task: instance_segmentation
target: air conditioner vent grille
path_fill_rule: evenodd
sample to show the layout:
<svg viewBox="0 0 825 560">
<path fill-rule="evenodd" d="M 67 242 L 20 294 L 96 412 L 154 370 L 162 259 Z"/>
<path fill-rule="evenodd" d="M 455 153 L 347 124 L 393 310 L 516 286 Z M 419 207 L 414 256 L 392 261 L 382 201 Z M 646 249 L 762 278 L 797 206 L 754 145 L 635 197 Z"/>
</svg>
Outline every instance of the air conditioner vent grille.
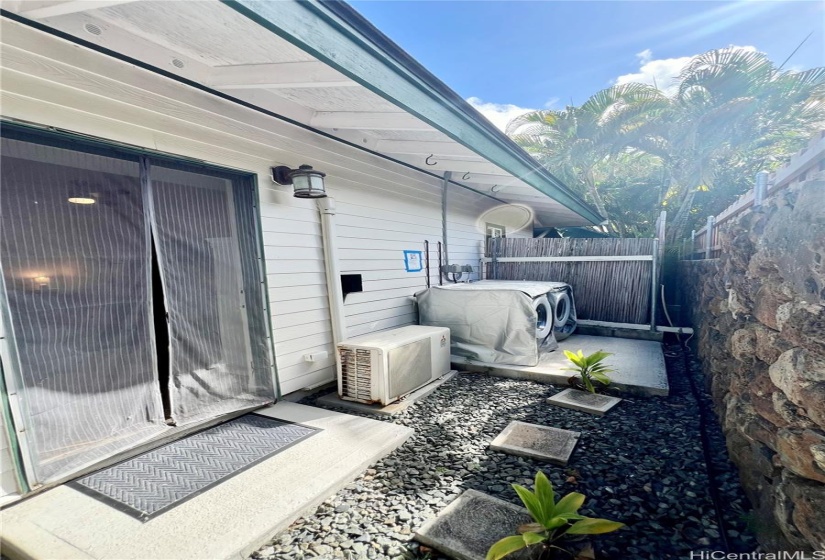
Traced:
<svg viewBox="0 0 825 560">
<path fill-rule="evenodd" d="M 341 364 L 341 396 L 366 402 L 371 402 L 372 356 L 371 350 L 348 348 L 344 347 L 339 349 Z"/>
</svg>

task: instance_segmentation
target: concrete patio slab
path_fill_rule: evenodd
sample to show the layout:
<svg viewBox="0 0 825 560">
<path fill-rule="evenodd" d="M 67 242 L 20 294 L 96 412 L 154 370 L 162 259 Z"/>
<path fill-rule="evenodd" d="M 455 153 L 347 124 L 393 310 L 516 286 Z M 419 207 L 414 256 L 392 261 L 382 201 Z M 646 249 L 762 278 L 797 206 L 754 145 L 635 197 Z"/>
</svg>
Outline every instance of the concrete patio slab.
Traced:
<svg viewBox="0 0 825 560">
<path fill-rule="evenodd" d="M 562 350 L 576 351 L 581 350 L 587 355 L 600 350 L 613 354 L 604 360 L 606 364 L 617 371 L 610 374 L 612 386 L 630 394 L 655 395 L 668 396 L 669 388 L 662 346 L 660 342 L 575 334 L 559 343 L 559 350 L 543 354 L 538 365 L 533 367 L 479 362 L 456 356 L 452 356 L 453 367 L 461 371 L 485 373 L 496 376 L 529 380 L 550 384 L 567 385 L 567 381 L 574 373 L 562 369 L 570 365 Z"/>
<path fill-rule="evenodd" d="M 560 392 L 547 399 L 547 402 L 554 405 L 600 416 L 602 416 L 608 411 L 622 400 L 621 398 L 587 392 L 570 388 Z"/>
<path fill-rule="evenodd" d="M 368 404 L 345 400 L 340 398 L 337 393 L 333 392 L 318 398 L 315 403 L 320 406 L 343 409 L 355 412 L 385 416 L 392 416 L 404 411 L 417 401 L 425 398 L 447 381 L 451 379 L 457 374 L 457 370 L 453 370 L 439 378 L 409 394 L 399 401 L 383 407 L 379 404 Z"/>
<path fill-rule="evenodd" d="M 490 443 L 490 449 L 509 454 L 523 456 L 546 461 L 563 467 L 567 464 L 581 433 L 552 427 L 542 426 L 517 421 L 513 421 Z"/>
<path fill-rule="evenodd" d="M 461 560 L 484 560 L 489 547 L 502 538 L 515 534 L 518 526 L 533 521 L 526 509 L 474 490 L 467 490 L 440 512 L 437 517 L 427 522 L 415 534 L 416 540 L 449 556 Z M 525 553 L 510 555 L 508 559 L 519 560 L 530 558 Z"/>
<path fill-rule="evenodd" d="M 255 412 L 279 419 L 298 422 L 321 429 L 319 433 L 246 470 L 171 510 L 145 523 L 65 485 L 50 490 L 0 511 L 0 538 L 4 555 L 10 558 L 157 559 L 244 559 L 276 534 L 285 529 L 296 519 L 312 510 L 368 467 L 400 446 L 413 432 L 411 428 L 288 402 L 281 402 Z"/>
</svg>

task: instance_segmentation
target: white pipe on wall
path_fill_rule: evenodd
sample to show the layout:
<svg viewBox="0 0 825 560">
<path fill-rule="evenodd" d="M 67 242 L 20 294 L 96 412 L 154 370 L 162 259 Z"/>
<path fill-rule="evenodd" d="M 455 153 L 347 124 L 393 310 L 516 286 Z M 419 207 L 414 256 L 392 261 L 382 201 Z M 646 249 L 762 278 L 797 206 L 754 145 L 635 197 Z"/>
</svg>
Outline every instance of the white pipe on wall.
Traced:
<svg viewBox="0 0 825 560">
<path fill-rule="evenodd" d="M 442 183 L 442 228 L 443 260 L 443 265 L 445 266 L 449 265 L 448 250 L 448 198 L 448 190 L 449 184 L 452 174 L 450 171 L 446 171 L 443 176 Z M 446 276 L 443 271 L 440 270 L 438 274 Z"/>
<path fill-rule="evenodd" d="M 318 199 L 317 204 L 320 213 L 323 245 L 327 292 L 328 296 L 333 338 L 333 343 L 335 347 L 336 365 L 338 361 L 337 345 L 345 338 L 346 331 L 343 295 L 340 277 L 340 270 L 338 262 L 337 239 L 335 225 L 335 202 L 332 197 Z"/>
</svg>

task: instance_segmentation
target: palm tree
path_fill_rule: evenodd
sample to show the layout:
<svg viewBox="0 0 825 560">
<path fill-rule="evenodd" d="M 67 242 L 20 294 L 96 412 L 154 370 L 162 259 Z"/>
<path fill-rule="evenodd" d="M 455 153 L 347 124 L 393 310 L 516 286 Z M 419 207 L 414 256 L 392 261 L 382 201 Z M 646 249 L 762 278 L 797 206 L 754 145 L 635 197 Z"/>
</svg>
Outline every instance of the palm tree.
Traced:
<svg viewBox="0 0 825 560">
<path fill-rule="evenodd" d="M 569 106 L 562 110 L 543 110 L 530 112 L 515 118 L 507 126 L 506 133 L 564 181 L 581 192 L 592 202 L 603 217 L 609 218 L 603 197 L 598 188 L 598 169 L 611 157 L 628 148 L 623 136 L 642 124 L 649 114 L 658 108 L 667 105 L 667 98 L 654 87 L 642 84 L 626 84 L 605 89 L 592 96 L 581 107 Z"/>
<path fill-rule="evenodd" d="M 670 100 L 670 107 L 650 115 L 646 122 L 634 131 L 635 138 L 626 137 L 629 146 L 660 157 L 670 176 L 670 187 L 665 204 L 672 209 L 667 238 L 672 243 L 684 235 L 697 192 L 714 188 L 717 178 L 727 169 L 735 165 L 748 169 L 751 177 L 758 169 L 771 165 L 769 152 L 774 151 L 774 162 L 794 151 L 825 123 L 825 68 L 817 68 L 803 72 L 783 72 L 776 68 L 764 53 L 738 48 L 715 49 L 693 58 L 680 73 L 678 90 Z"/>
<path fill-rule="evenodd" d="M 708 51 L 693 58 L 680 73 L 677 93 L 669 97 L 654 87 L 642 84 L 617 85 L 597 93 L 579 107 L 570 106 L 561 111 L 534 111 L 516 118 L 507 126 L 507 133 L 562 179 L 588 197 L 603 216 L 607 217 L 606 193 L 615 202 L 627 199 L 615 191 L 621 183 L 656 186 L 657 180 L 630 180 L 633 170 L 622 170 L 623 162 L 647 158 L 646 167 L 667 180 L 664 196 L 658 198 L 660 206 L 669 210 L 670 216 L 667 239 L 672 242 L 682 237 L 690 220 L 697 192 L 712 189 L 719 178 L 732 168 L 740 169 L 751 177 L 760 169 L 769 168 L 798 149 L 815 131 L 825 126 L 825 67 L 799 72 L 780 71 L 764 54 L 748 49 L 730 47 Z M 632 231 L 614 219 L 612 223 L 614 231 Z M 619 212 L 629 217 L 633 212 Z"/>
</svg>

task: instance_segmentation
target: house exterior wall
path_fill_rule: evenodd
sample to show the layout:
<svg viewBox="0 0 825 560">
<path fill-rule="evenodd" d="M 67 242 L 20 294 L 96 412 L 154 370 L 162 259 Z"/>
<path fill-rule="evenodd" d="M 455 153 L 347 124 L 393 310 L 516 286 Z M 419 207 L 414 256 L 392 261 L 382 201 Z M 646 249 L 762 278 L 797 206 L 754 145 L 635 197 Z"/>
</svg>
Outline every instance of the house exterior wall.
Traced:
<svg viewBox="0 0 825 560">
<path fill-rule="evenodd" d="M 314 202 L 293 198 L 290 188 L 276 185 L 269 180 L 270 166 L 308 163 L 327 173 L 327 190 L 336 200 L 341 273 L 362 273 L 364 292 L 348 295 L 344 306 L 348 337 L 416 322 L 412 294 L 425 287 L 424 272 L 410 273 L 404 270 L 403 250 L 423 250 L 425 239 L 431 243 L 432 282 L 437 282 L 435 245 L 441 238 L 441 180 L 144 70 L 5 19 L 2 23 L 2 112 L 4 116 L 186 157 L 258 174 L 261 222 L 276 361 L 282 394 L 334 379 L 334 360 L 319 214 Z M 448 237 L 451 263 L 479 265 L 484 239 L 484 224 L 476 224 L 480 215 L 498 204 L 495 200 L 451 185 L 449 192 Z M 328 351 L 327 358 L 312 362 L 303 360 L 306 353 Z M 507 234 L 531 236 L 530 230 Z"/>
<path fill-rule="evenodd" d="M 348 294 L 344 304 L 346 336 L 350 337 L 418 322 L 413 295 L 426 287 L 426 272 L 405 272 L 403 250 L 425 251 L 424 241 L 430 241 L 430 283 L 438 284 L 437 243 L 442 240 L 441 209 L 441 181 L 433 178 L 427 184 L 414 187 L 378 179 L 359 185 L 337 185 L 333 177 L 328 180 L 328 190 L 336 200 L 336 224 L 341 274 L 362 274 L 363 292 Z M 320 226 L 314 209 L 312 225 L 303 225 L 312 240 L 294 238 L 305 245 L 288 248 L 267 246 L 267 269 L 269 274 L 280 388 L 285 393 L 334 379 L 334 353 L 323 263 Z M 496 206 L 496 201 L 453 187 L 448 194 L 448 243 L 450 262 L 458 264 L 470 264 L 477 268 L 483 251 L 485 232 L 478 219 L 485 211 Z M 277 212 L 278 205 L 272 197 L 282 200 L 292 196 L 280 187 L 277 193 L 272 188 L 263 196 L 262 213 Z M 306 257 L 299 265 L 300 276 L 287 273 L 279 274 L 284 257 Z M 311 363 L 304 361 L 303 354 L 328 352 L 326 359 Z M 268 227 L 278 227 L 270 220 L 264 219 L 264 241 L 273 237 L 266 232 Z M 529 235 L 527 230 L 513 231 L 512 235 Z M 306 251 L 309 243 L 314 249 Z"/>
</svg>

